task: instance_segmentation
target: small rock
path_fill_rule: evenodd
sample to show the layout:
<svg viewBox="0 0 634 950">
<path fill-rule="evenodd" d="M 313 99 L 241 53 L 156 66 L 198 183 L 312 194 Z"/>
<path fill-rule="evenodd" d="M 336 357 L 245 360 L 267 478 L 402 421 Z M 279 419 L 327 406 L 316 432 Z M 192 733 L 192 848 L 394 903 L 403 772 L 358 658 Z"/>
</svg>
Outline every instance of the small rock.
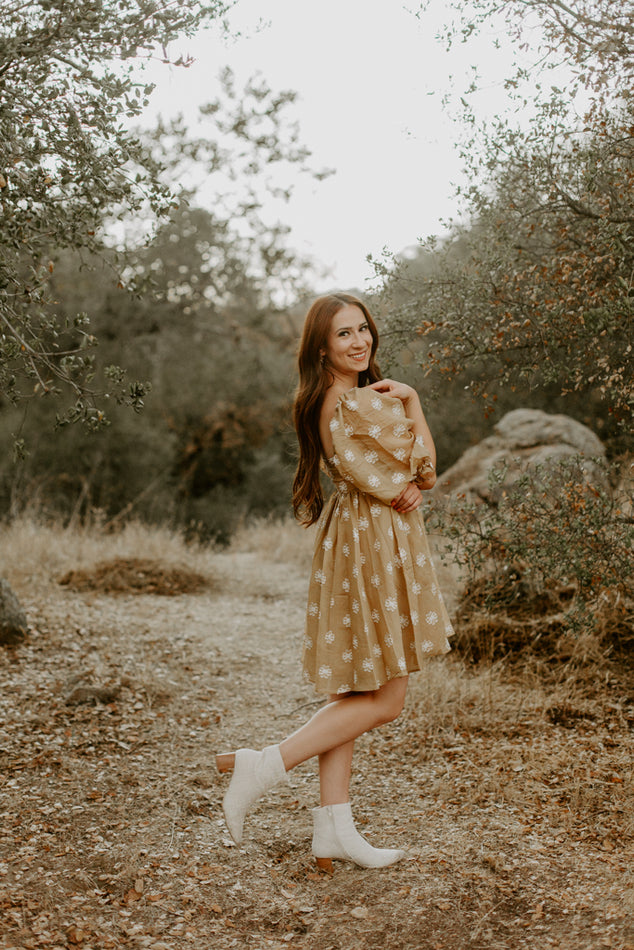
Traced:
<svg viewBox="0 0 634 950">
<path fill-rule="evenodd" d="M 10 645 L 18 643 L 25 639 L 28 631 L 28 621 L 17 597 L 8 583 L 5 579 L 0 578 L 0 644 Z"/>
<path fill-rule="evenodd" d="M 350 911 L 350 915 L 357 919 L 367 919 L 369 916 L 369 912 L 366 906 L 359 906 L 354 908 Z"/>
<path fill-rule="evenodd" d="M 114 701 L 119 695 L 121 690 L 121 686 L 103 687 L 98 687 L 78 685 L 66 696 L 65 701 L 66 705 L 94 704 L 99 703 L 107 704 Z"/>
</svg>

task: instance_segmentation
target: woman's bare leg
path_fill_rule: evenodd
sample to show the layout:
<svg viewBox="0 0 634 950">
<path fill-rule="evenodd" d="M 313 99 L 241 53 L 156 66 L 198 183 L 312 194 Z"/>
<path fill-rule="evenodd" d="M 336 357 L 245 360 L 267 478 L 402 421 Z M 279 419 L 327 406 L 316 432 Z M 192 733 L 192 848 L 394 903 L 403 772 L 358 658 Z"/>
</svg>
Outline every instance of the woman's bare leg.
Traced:
<svg viewBox="0 0 634 950">
<path fill-rule="evenodd" d="M 279 749 L 287 771 L 314 756 L 321 756 L 347 745 L 362 734 L 380 725 L 391 721 L 399 715 L 403 707 L 407 687 L 408 677 L 404 676 L 391 680 L 375 691 L 360 693 L 351 693 L 327 703 L 306 723 L 279 744 Z M 332 766 L 326 765 L 327 770 L 332 767 L 334 784 L 341 783 L 341 776 L 345 767 L 345 760 L 342 752 L 332 758 Z M 351 749 L 344 754 L 351 758 Z"/>
<path fill-rule="evenodd" d="M 222 802 L 228 828 L 235 842 L 241 843 L 244 819 L 249 809 L 259 797 L 275 785 L 287 779 L 287 772 L 297 764 L 319 755 L 322 804 L 329 808 L 347 809 L 346 836 L 352 835 L 357 846 L 359 836 L 348 827 L 352 822 L 349 812 L 348 792 L 353 748 L 356 737 L 379 725 L 392 721 L 402 711 L 407 685 L 407 676 L 390 681 L 375 691 L 334 697 L 306 723 L 281 743 L 258 751 L 243 749 L 216 757 L 217 766 L 222 771 L 233 770 L 232 780 Z M 372 867 L 378 859 L 372 848 L 371 862 L 367 855 L 369 846 L 361 839 L 365 854 L 351 859 Z M 389 851 L 389 863 L 399 859 L 402 853 Z M 318 844 L 325 847 L 322 836 L 317 835 Z M 385 863 L 386 855 L 380 855 L 381 863 Z"/>
<path fill-rule="evenodd" d="M 319 755 L 320 804 L 323 806 L 344 803 L 349 800 L 349 788 L 355 739 L 346 743 Z"/>
</svg>

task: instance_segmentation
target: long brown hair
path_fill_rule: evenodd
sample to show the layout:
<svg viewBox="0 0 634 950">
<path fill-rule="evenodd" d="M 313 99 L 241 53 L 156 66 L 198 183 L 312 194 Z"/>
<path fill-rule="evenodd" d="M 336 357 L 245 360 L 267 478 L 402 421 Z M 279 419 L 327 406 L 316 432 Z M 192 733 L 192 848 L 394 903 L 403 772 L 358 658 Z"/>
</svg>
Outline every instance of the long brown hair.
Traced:
<svg viewBox="0 0 634 950">
<path fill-rule="evenodd" d="M 375 357 L 379 341 L 377 328 L 366 306 L 358 299 L 348 294 L 336 293 L 317 298 L 310 308 L 305 320 L 298 353 L 299 384 L 296 392 L 293 410 L 293 420 L 299 443 L 300 456 L 293 484 L 292 504 L 295 516 L 302 524 L 309 526 L 317 520 L 323 508 L 324 500 L 319 476 L 322 449 L 319 432 L 320 413 L 326 391 L 334 383 L 334 378 L 321 354 L 326 346 L 332 320 L 336 313 L 347 305 L 354 305 L 361 310 L 367 322 L 373 340 L 368 368 L 359 373 L 359 387 L 382 379 Z"/>
</svg>

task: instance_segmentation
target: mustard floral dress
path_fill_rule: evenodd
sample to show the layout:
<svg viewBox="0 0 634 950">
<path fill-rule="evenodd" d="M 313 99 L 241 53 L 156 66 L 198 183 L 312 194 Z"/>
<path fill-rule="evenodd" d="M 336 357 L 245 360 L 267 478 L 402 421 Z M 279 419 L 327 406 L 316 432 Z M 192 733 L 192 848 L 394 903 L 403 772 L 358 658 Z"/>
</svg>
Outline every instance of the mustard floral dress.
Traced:
<svg viewBox="0 0 634 950">
<path fill-rule="evenodd" d="M 398 514 L 389 503 L 400 494 L 406 482 L 422 480 L 434 469 L 421 436 L 415 436 L 401 401 L 368 388 L 354 388 L 340 396 L 330 426 L 335 453 L 324 465 L 335 486 L 318 524 L 309 589 L 303 664 L 304 679 L 314 684 L 318 693 L 329 694 L 374 690 L 391 679 L 421 668 L 426 657 L 446 653 L 453 631 L 431 560 L 421 512 Z"/>
</svg>

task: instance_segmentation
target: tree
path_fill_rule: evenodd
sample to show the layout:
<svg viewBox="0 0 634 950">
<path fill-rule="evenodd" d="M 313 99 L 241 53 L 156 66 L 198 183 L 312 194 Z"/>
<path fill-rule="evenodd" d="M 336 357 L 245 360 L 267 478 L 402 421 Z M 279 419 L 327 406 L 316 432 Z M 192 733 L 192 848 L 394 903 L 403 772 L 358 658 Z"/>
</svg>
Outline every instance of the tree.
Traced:
<svg viewBox="0 0 634 950">
<path fill-rule="evenodd" d="M 0 30 L 0 393 L 12 401 L 69 390 L 76 401 L 61 417 L 64 421 L 81 419 L 98 428 L 106 419 L 92 386 L 95 338 L 85 316 L 54 319 L 48 309 L 49 282 L 57 252 L 65 247 L 92 254 L 104 248 L 104 222 L 109 216 L 136 213 L 147 206 L 158 215 L 170 209 L 171 191 L 161 181 L 155 159 L 125 124 L 146 105 L 153 86 L 143 81 L 139 60 L 153 58 L 169 59 L 168 45 L 179 36 L 188 35 L 221 17 L 227 5 L 217 0 L 11 0 L 3 5 Z M 106 386 L 119 400 L 140 408 L 146 391 L 141 384 L 126 384 L 123 372 L 114 367 L 107 372 Z"/>
<path fill-rule="evenodd" d="M 634 95 L 634 12 L 631 7 L 604 0 L 584 0 L 571 8 L 558 0 L 477 0 L 468 6 L 452 4 L 459 17 L 444 34 L 447 43 L 468 39 L 484 25 L 503 18 L 505 32 L 524 53 L 524 60 L 505 82 L 517 112 L 487 122 L 478 121 L 470 99 L 478 90 L 478 78 L 461 98 L 462 119 L 468 132 L 461 149 L 470 183 L 461 192 L 470 219 L 462 228 L 456 227 L 433 276 L 410 284 L 407 305 L 392 320 L 396 331 L 414 329 L 430 343 L 425 359 L 449 377 L 469 368 L 471 387 L 483 395 L 490 410 L 492 397 L 500 386 L 523 387 L 556 385 L 560 393 L 590 392 L 626 430 L 631 426 L 634 403 L 632 318 L 634 307 Z M 567 69 L 565 88 L 549 82 L 549 70 L 561 70 L 562 59 Z M 424 314 L 424 320 L 407 318 L 413 313 Z M 454 253 L 459 240 L 463 254 Z"/>
</svg>

